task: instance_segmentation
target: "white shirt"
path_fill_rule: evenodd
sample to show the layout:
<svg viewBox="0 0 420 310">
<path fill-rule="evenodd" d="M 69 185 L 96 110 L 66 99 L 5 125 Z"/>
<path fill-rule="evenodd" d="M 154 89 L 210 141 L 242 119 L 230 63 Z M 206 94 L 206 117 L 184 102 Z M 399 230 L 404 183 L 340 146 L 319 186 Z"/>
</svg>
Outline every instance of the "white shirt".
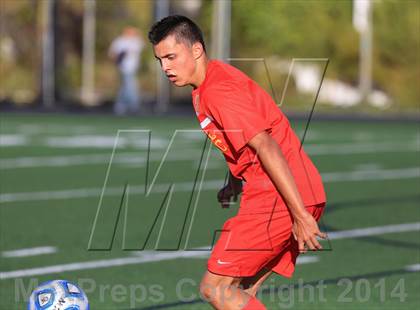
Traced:
<svg viewBox="0 0 420 310">
<path fill-rule="evenodd" d="M 139 60 L 141 52 L 144 47 L 144 42 L 140 38 L 132 36 L 120 36 L 112 41 L 110 48 L 110 52 L 117 57 L 120 53 L 125 52 L 125 54 L 122 60 L 118 65 L 121 72 L 124 73 L 135 73 L 139 66 Z"/>
</svg>

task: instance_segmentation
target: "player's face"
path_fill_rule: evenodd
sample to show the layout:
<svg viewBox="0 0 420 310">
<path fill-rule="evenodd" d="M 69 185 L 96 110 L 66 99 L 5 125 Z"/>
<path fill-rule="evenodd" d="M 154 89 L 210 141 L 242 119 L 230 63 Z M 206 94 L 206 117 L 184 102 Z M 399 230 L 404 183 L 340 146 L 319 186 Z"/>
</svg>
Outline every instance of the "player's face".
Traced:
<svg viewBox="0 0 420 310">
<path fill-rule="evenodd" d="M 177 42 L 174 35 L 170 35 L 154 46 L 154 52 L 156 59 L 158 59 L 161 65 L 163 71 L 170 81 L 175 85 L 180 87 L 193 84 L 194 77 L 196 70 L 196 59 L 194 56 L 193 48 L 182 42 Z"/>
</svg>

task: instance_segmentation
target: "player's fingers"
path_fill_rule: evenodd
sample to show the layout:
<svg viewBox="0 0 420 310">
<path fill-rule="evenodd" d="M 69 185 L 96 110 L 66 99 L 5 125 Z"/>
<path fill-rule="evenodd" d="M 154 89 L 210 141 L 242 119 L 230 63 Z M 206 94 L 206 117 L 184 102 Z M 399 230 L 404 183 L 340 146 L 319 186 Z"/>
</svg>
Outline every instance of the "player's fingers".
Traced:
<svg viewBox="0 0 420 310">
<path fill-rule="evenodd" d="M 301 239 L 296 240 L 298 241 L 298 249 L 300 253 L 304 253 L 306 252 L 305 245 L 304 241 Z"/>
<path fill-rule="evenodd" d="M 313 239 L 309 238 L 305 241 L 305 243 L 310 250 L 316 250 L 316 247 L 314 242 Z"/>
<path fill-rule="evenodd" d="M 219 202 L 222 202 L 223 198 L 222 190 L 220 190 L 217 195 L 217 198 Z"/>
<path fill-rule="evenodd" d="M 219 202 L 221 202 L 222 208 L 229 208 L 230 206 L 230 201 L 226 199 L 223 199 Z"/>
<path fill-rule="evenodd" d="M 220 198 L 220 200 L 226 199 L 230 199 L 232 196 L 232 192 L 230 188 L 226 186 L 227 187 L 222 188 L 219 192 L 218 195 Z"/>
<path fill-rule="evenodd" d="M 224 188 L 222 189 L 218 192 L 218 193 L 217 197 L 219 202 L 221 202 L 225 200 L 226 200 L 226 189 Z"/>
<path fill-rule="evenodd" d="M 296 228 L 294 225 L 292 228 L 292 234 L 294 238 L 298 243 L 299 239 L 299 238 L 296 232 Z"/>
<path fill-rule="evenodd" d="M 327 238 L 327 234 L 318 230 L 318 232 L 316 234 L 317 236 L 323 239 L 326 239 Z"/>
<path fill-rule="evenodd" d="M 322 249 L 322 246 L 316 238 L 314 235 L 311 239 L 312 245 L 313 243 L 314 249 L 312 250 L 317 250 Z"/>
</svg>

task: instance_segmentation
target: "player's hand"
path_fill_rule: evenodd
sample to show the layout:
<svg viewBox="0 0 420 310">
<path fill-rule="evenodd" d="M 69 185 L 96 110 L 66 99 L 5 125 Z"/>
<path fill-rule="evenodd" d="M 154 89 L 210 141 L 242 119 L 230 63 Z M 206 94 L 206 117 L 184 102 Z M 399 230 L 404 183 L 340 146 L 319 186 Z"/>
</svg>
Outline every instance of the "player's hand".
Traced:
<svg viewBox="0 0 420 310">
<path fill-rule="evenodd" d="M 242 186 L 238 187 L 239 186 L 234 186 L 230 183 L 229 183 L 221 189 L 219 191 L 217 195 L 217 199 L 221 204 L 222 208 L 229 208 L 230 204 L 237 201 L 238 197 L 242 190 Z"/>
<path fill-rule="evenodd" d="M 318 225 L 316 221 L 308 211 L 302 216 L 294 218 L 294 223 L 292 228 L 292 232 L 295 238 L 298 243 L 299 253 L 306 253 L 307 249 L 315 251 L 323 248 L 317 239 L 317 237 L 324 239 L 328 236 L 326 234 L 320 231 Z"/>
</svg>

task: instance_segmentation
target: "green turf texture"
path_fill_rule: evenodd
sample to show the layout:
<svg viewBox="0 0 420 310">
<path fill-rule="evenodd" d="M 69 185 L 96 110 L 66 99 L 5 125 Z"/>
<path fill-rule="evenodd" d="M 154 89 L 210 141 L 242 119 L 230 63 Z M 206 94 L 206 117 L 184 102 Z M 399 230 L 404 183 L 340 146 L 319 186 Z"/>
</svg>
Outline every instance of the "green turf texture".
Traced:
<svg viewBox="0 0 420 310">
<path fill-rule="evenodd" d="M 420 264 L 419 231 L 412 231 L 351 239 L 332 240 L 332 251 L 304 254 L 319 257 L 319 262 L 299 265 L 293 278 L 287 279 L 274 275 L 267 280 L 268 287 L 260 297 L 269 309 L 417 309 L 420 305 L 420 280 L 418 272 L 409 272 L 404 269 L 407 265 Z M 123 266 L 49 274 L 18 279 L 0 279 L 0 309 L 24 309 L 26 305 L 23 292 L 32 284 L 54 279 L 66 279 L 85 284 L 94 281 L 97 288 L 88 294 L 92 309 L 212 309 L 209 305 L 198 300 L 198 285 L 206 267 L 206 258 L 180 258 L 170 260 Z M 87 197 L 69 197 L 61 199 L 27 200 L 0 203 L 0 251 L 43 246 L 54 246 L 58 248 L 57 253 L 30 257 L 14 258 L 1 257 L 0 272 L 103 259 L 134 257 L 132 252 L 122 250 L 122 214 L 111 251 L 86 251 L 100 196 L 94 194 Z M 27 157 L 49 157 L 96 154 L 111 157 L 112 148 L 46 146 L 46 139 L 91 136 L 105 136 L 113 138 L 119 130 L 151 130 L 153 139 L 160 138 L 164 147 L 152 149 L 150 154 L 155 160 L 150 163 L 149 182 L 152 178 L 174 130 L 198 130 L 199 126 L 192 117 L 148 118 L 116 118 L 109 116 L 49 115 L 24 115 L 4 114 L 0 116 L 1 136 L 18 135 L 27 137 L 27 144 L 18 146 L 1 146 L 0 160 Z M 313 155 L 312 159 L 323 174 L 371 169 L 402 169 L 420 167 L 419 146 L 419 125 L 414 123 L 322 122 L 311 122 L 304 146 L 321 145 L 340 148 L 344 145 L 370 145 L 372 149 L 363 153 Z M 420 222 L 420 181 L 419 176 L 408 178 L 325 182 L 328 204 L 321 226 L 328 230 L 346 230 L 387 225 Z M 3 160 L 0 169 L 0 194 L 55 191 L 75 189 L 102 189 L 108 166 L 107 159 L 96 163 L 7 169 Z M 176 182 L 194 182 L 205 137 L 197 133 L 182 134 L 170 151 L 182 159 L 166 162 L 156 184 Z M 223 211 L 216 202 L 216 188 L 201 191 L 192 232 L 192 246 L 204 246 L 211 242 L 213 228 L 221 226 L 226 219 L 235 214 L 238 205 Z M 171 205 L 175 206 L 167 215 L 170 219 L 161 237 L 162 245 L 171 247 L 177 244 L 189 202 L 188 192 L 175 193 Z M 145 184 L 146 166 L 127 163 L 113 165 L 108 186 L 122 188 L 127 181 L 131 186 Z M 159 193 L 149 197 L 150 208 L 132 210 L 127 221 L 143 232 L 147 232 L 147 225 L 140 224 L 142 215 L 149 223 L 165 194 Z M 208 168 L 205 172 L 204 180 L 222 180 L 227 172 L 221 155 L 212 149 Z M 132 158 L 147 156 L 147 148 L 139 150 L 129 145 L 116 151 L 116 158 L 122 151 L 130 154 Z M 109 195 L 104 198 L 105 203 L 115 206 L 121 199 L 120 195 Z M 108 227 L 99 227 L 97 237 L 109 236 Z M 291 122 L 301 136 L 305 122 Z M 158 233 L 155 229 L 146 248 L 152 249 Z M 390 144 L 388 151 L 374 150 L 379 144 Z M 130 198 L 133 205 L 141 196 L 133 194 Z M 128 243 L 133 244 L 134 237 L 128 232 Z M 192 303 L 183 303 L 179 298 L 192 299 Z M 310 289 L 302 284 L 312 285 L 313 299 Z M 185 227 L 190 223 L 191 208 Z M 321 294 L 318 285 L 325 284 Z M 161 216 L 157 221 L 158 228 L 162 220 Z M 180 240 L 185 242 L 185 233 Z M 134 134 L 133 142 L 139 137 Z"/>
</svg>

